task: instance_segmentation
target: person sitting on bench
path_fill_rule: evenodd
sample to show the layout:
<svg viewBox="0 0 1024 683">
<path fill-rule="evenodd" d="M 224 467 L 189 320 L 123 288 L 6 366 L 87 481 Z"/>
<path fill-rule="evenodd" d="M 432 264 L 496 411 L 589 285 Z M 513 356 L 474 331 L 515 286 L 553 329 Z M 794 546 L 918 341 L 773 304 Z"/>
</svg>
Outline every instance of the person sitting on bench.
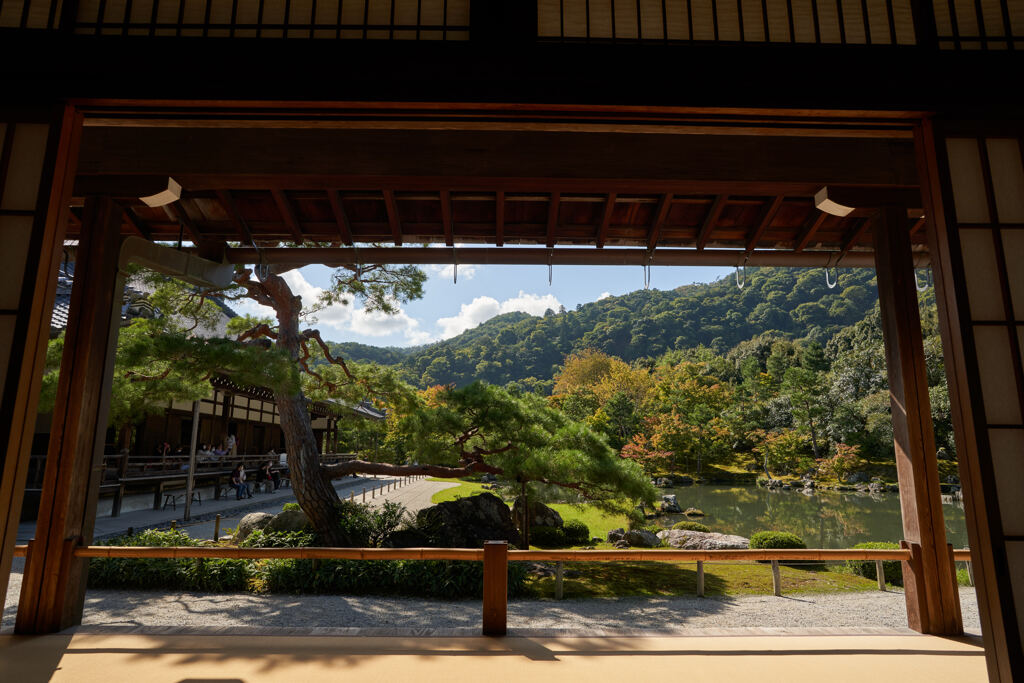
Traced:
<svg viewBox="0 0 1024 683">
<path fill-rule="evenodd" d="M 232 472 L 231 477 L 231 485 L 236 488 L 236 501 L 245 498 L 251 498 L 252 496 L 246 483 L 246 473 L 243 465 L 239 463 Z"/>
</svg>

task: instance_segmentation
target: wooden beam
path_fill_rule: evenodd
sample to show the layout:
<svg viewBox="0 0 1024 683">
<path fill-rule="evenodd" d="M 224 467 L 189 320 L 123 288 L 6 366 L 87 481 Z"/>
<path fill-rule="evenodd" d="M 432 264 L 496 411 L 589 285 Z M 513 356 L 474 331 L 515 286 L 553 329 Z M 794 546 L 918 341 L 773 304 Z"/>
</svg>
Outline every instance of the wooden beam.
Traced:
<svg viewBox="0 0 1024 683">
<path fill-rule="evenodd" d="M 866 231 L 873 226 L 874 220 L 870 218 L 861 218 L 859 224 L 848 236 L 845 240 L 840 250 L 839 257 L 835 265 L 837 265 L 847 256 L 850 251 L 861 239 Z"/>
<path fill-rule="evenodd" d="M 180 202 L 174 202 L 163 207 L 166 214 L 180 225 L 193 243 L 199 245 L 204 239 L 197 226 L 191 218 L 180 205 Z"/>
<path fill-rule="evenodd" d="M 334 189 L 327 189 L 326 193 L 331 206 L 342 242 L 350 247 L 353 243 L 353 239 L 351 225 L 348 217 L 345 211 L 338 191 Z"/>
<path fill-rule="evenodd" d="M 748 252 L 754 251 L 757 247 L 762 237 L 770 225 L 781 206 L 785 197 L 780 195 L 774 198 L 766 207 L 757 226 L 749 238 L 747 242 L 746 248 Z"/>
<path fill-rule="evenodd" d="M 272 189 L 271 193 L 284 222 L 293 236 L 295 243 L 301 245 L 305 240 L 300 223 L 291 202 L 284 191 L 279 189 Z"/>
<path fill-rule="evenodd" d="M 525 247 L 515 249 L 467 247 L 458 249 L 459 264 L 498 265 L 547 265 L 549 261 L 555 265 L 596 265 L 600 266 L 647 265 L 650 254 L 650 265 L 683 265 L 734 266 L 738 265 L 767 266 L 819 267 L 836 264 L 839 251 L 814 251 L 794 252 L 770 249 L 748 252 L 743 249 L 717 249 L 701 251 L 694 249 L 659 248 L 652 254 L 645 249 L 631 248 L 607 248 L 601 249 Z M 385 247 L 369 247 L 357 249 L 311 247 L 302 249 L 286 248 L 269 248 L 258 250 L 251 248 L 232 248 L 225 251 L 225 257 L 229 263 L 252 264 L 262 258 L 265 263 L 285 264 L 295 266 L 322 264 L 333 266 L 362 263 L 401 264 L 452 264 L 452 249 L 444 247 L 412 249 Z M 846 256 L 842 263 L 843 267 L 874 267 L 872 252 L 856 251 Z M 927 252 L 915 252 L 915 263 L 919 268 L 928 264 Z"/>
<path fill-rule="evenodd" d="M 814 209 L 813 209 L 804 227 L 796 239 L 793 246 L 793 250 L 798 252 L 803 251 L 823 224 L 830 214 Z"/>
<path fill-rule="evenodd" d="M 556 238 L 556 234 L 561 197 L 560 192 L 552 192 L 549 201 L 549 207 L 547 221 L 547 230 L 546 245 L 550 248 L 554 247 Z"/>
<path fill-rule="evenodd" d="M 897 471 L 900 489 L 904 541 L 912 552 L 912 559 L 904 564 L 904 589 L 910 628 L 924 633 L 959 636 L 963 631 L 955 568 L 948 548 L 942 511 L 932 418 L 911 246 L 905 212 L 899 206 L 883 208 L 873 237 L 882 327 L 887 365 Z"/>
<path fill-rule="evenodd" d="M 108 197 L 88 199 L 85 207 L 83 232 L 78 254 L 56 400 L 51 427 L 46 466 L 33 547 L 26 564 L 15 630 L 19 633 L 51 633 L 81 622 L 88 564 L 72 557 L 74 546 L 91 542 L 102 471 L 100 463 L 107 426 L 114 352 L 117 335 L 124 280 L 119 274 L 121 208 Z"/>
<path fill-rule="evenodd" d="M 124 215 L 125 221 L 136 234 L 144 239 L 152 240 L 152 228 L 147 223 L 134 213 L 131 208 L 124 208 Z"/>
<path fill-rule="evenodd" d="M 655 248 L 659 239 L 662 228 L 672 204 L 673 195 L 667 192 L 660 197 L 658 206 L 650 230 L 647 247 L 650 250 Z"/>
<path fill-rule="evenodd" d="M 227 190 L 218 190 L 216 193 L 228 217 L 235 229 L 239 239 L 243 244 L 250 245 L 254 243 L 254 238 L 248 226 L 238 210 L 231 192 Z"/>
<path fill-rule="evenodd" d="M 445 238 L 445 242 L 446 246 L 453 246 L 454 240 L 452 218 L 451 195 L 449 190 L 441 190 L 439 194 L 441 209 L 442 221 Z"/>
<path fill-rule="evenodd" d="M 925 227 L 926 221 L 926 216 L 922 215 L 917 219 L 913 225 L 910 230 L 910 235 L 913 236 Z"/>
<path fill-rule="evenodd" d="M 501 247 L 504 243 L 505 213 L 505 192 L 499 189 L 496 193 L 495 215 L 496 235 L 496 246 Z"/>
<path fill-rule="evenodd" d="M 390 226 L 394 243 L 397 246 L 402 246 L 402 234 L 399 215 L 395 201 L 393 189 L 384 189 L 382 192 L 384 199 L 388 222 Z"/>
<path fill-rule="evenodd" d="M 598 227 L 596 238 L 596 245 L 599 249 L 603 248 L 606 241 L 611 219 L 613 214 L 617 196 L 615 192 L 610 192 L 607 196 L 602 214 L 600 223 Z"/>
<path fill-rule="evenodd" d="M 697 250 L 703 250 L 709 240 L 719 216 L 728 198 L 726 195 L 717 195 L 712 204 L 699 231 L 696 244 Z"/>
</svg>

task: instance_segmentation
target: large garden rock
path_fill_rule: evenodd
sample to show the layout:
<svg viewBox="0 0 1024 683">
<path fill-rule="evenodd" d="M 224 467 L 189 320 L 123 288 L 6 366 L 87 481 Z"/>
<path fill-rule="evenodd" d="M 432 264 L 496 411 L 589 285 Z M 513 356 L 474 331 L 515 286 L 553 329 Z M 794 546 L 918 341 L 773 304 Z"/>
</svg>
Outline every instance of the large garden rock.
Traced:
<svg viewBox="0 0 1024 683">
<path fill-rule="evenodd" d="M 273 518 L 273 515 L 261 512 L 254 512 L 246 515 L 241 519 L 236 529 L 233 539 L 236 543 L 240 542 L 250 535 L 252 531 L 265 528 Z"/>
<path fill-rule="evenodd" d="M 689 550 L 712 550 L 745 549 L 749 548 L 749 539 L 735 535 L 728 535 L 719 533 L 672 529 L 658 532 L 656 536 L 667 545 L 675 548 Z"/>
<path fill-rule="evenodd" d="M 562 528 L 564 524 L 563 520 L 559 513 L 546 505 L 532 500 L 529 504 L 530 522 L 530 527 L 540 526 L 547 527 Z M 515 499 L 512 509 L 512 518 L 517 526 L 521 526 L 523 502 L 521 496 Z"/>
<path fill-rule="evenodd" d="M 296 532 L 313 528 L 306 513 L 301 510 L 286 510 L 274 516 L 265 527 L 267 531 L 278 532 Z"/>
<path fill-rule="evenodd" d="M 680 513 L 682 510 L 678 503 L 676 495 L 663 495 L 660 506 L 661 512 L 672 513 Z"/>
<path fill-rule="evenodd" d="M 501 499 L 489 492 L 446 502 L 421 510 L 416 517 L 416 527 L 424 533 L 433 547 L 453 547 L 480 548 L 487 540 L 506 540 L 512 543 L 519 543 L 519 534 L 513 522 L 510 510 Z"/>
<path fill-rule="evenodd" d="M 624 539 L 625 535 L 625 530 L 622 528 L 619 528 L 611 530 L 607 533 L 607 542 L 611 543 L 615 543 Z"/>
<path fill-rule="evenodd" d="M 701 517 L 705 516 L 705 514 L 702 510 L 695 508 L 691 507 L 686 509 L 684 513 L 688 517 L 694 516 Z"/>
<path fill-rule="evenodd" d="M 645 530 L 631 530 L 625 533 L 624 540 L 632 547 L 656 547 L 662 544 L 657 535 L 652 532 Z"/>
<path fill-rule="evenodd" d="M 660 488 L 669 488 L 673 487 L 673 480 L 671 479 L 662 477 L 655 480 L 655 485 Z"/>
</svg>

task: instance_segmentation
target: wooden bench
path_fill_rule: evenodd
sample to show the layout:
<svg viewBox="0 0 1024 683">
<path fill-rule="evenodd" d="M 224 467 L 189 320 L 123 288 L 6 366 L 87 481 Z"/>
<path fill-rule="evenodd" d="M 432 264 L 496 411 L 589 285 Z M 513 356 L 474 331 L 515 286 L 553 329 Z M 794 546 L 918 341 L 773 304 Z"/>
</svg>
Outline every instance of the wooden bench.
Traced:
<svg viewBox="0 0 1024 683">
<path fill-rule="evenodd" d="M 169 503 L 172 507 L 172 510 L 176 510 L 176 501 L 184 498 L 185 494 L 176 494 L 172 492 L 170 493 L 165 493 L 164 496 L 163 509 L 165 509 Z M 201 505 L 201 493 L 197 490 L 193 490 L 192 495 L 192 501 Z"/>
</svg>

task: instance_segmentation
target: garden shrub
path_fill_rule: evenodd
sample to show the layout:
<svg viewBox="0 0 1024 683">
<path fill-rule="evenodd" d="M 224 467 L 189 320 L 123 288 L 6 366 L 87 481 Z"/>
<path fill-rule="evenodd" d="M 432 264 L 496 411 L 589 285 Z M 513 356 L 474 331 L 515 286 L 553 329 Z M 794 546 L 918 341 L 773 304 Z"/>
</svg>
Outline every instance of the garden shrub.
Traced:
<svg viewBox="0 0 1024 683">
<path fill-rule="evenodd" d="M 483 568 L 481 562 L 401 560 L 364 561 L 358 560 L 328 560 L 320 561 L 287 559 L 264 561 L 258 566 L 259 582 L 265 591 L 273 593 L 329 593 L 363 595 L 409 595 L 450 599 L 481 598 L 483 586 Z M 526 569 L 519 563 L 509 563 L 509 595 L 521 595 L 525 589 Z"/>
<path fill-rule="evenodd" d="M 579 520 L 569 520 L 564 523 L 563 530 L 569 545 L 584 545 L 589 544 L 591 537 L 590 531 L 586 524 Z"/>
<path fill-rule="evenodd" d="M 306 531 L 286 532 L 280 531 L 276 532 L 263 529 L 254 529 L 238 546 L 246 548 L 273 548 L 306 547 L 314 545 L 314 533 Z"/>
<path fill-rule="evenodd" d="M 401 505 L 392 501 L 387 501 L 378 508 L 342 499 L 337 505 L 339 512 L 339 525 L 345 541 L 341 547 L 381 547 L 389 535 L 400 527 L 406 515 L 406 509 Z"/>
<path fill-rule="evenodd" d="M 807 547 L 803 540 L 798 536 L 789 532 L 767 531 L 756 532 L 750 537 L 749 549 L 804 549 Z M 802 561 L 784 561 L 780 564 L 793 565 L 808 565 L 813 563 Z M 766 560 L 758 562 L 770 562 Z"/>
<path fill-rule="evenodd" d="M 162 589 L 196 591 L 241 591 L 247 589 L 249 572 L 247 560 L 238 560 L 198 558 L 176 560 L 172 559 L 92 558 L 89 568 L 88 583 L 89 588 L 142 589 Z M 161 547 L 182 546 L 198 546 L 200 542 L 179 530 L 162 531 L 146 530 L 141 532 L 100 542 L 101 545 Z"/>
<path fill-rule="evenodd" d="M 711 529 L 702 523 L 685 520 L 676 523 L 671 528 L 675 530 L 685 530 L 709 533 Z"/>
<path fill-rule="evenodd" d="M 529 539 L 531 544 L 542 548 L 562 548 L 571 544 L 565 531 L 561 528 L 545 526 L 535 526 L 530 528 L 529 533 Z"/>
<path fill-rule="evenodd" d="M 291 502 L 289 503 L 285 503 L 282 508 L 282 511 L 298 511 L 302 509 L 299 504 L 295 502 Z"/>
<path fill-rule="evenodd" d="M 849 560 L 846 564 L 854 573 L 869 579 L 877 580 L 876 564 L 874 560 Z M 903 586 L 902 567 L 902 562 L 897 560 L 883 562 L 883 569 L 885 580 L 889 585 Z M 853 545 L 852 549 L 900 549 L 899 544 L 894 542 L 865 542 Z"/>
</svg>

